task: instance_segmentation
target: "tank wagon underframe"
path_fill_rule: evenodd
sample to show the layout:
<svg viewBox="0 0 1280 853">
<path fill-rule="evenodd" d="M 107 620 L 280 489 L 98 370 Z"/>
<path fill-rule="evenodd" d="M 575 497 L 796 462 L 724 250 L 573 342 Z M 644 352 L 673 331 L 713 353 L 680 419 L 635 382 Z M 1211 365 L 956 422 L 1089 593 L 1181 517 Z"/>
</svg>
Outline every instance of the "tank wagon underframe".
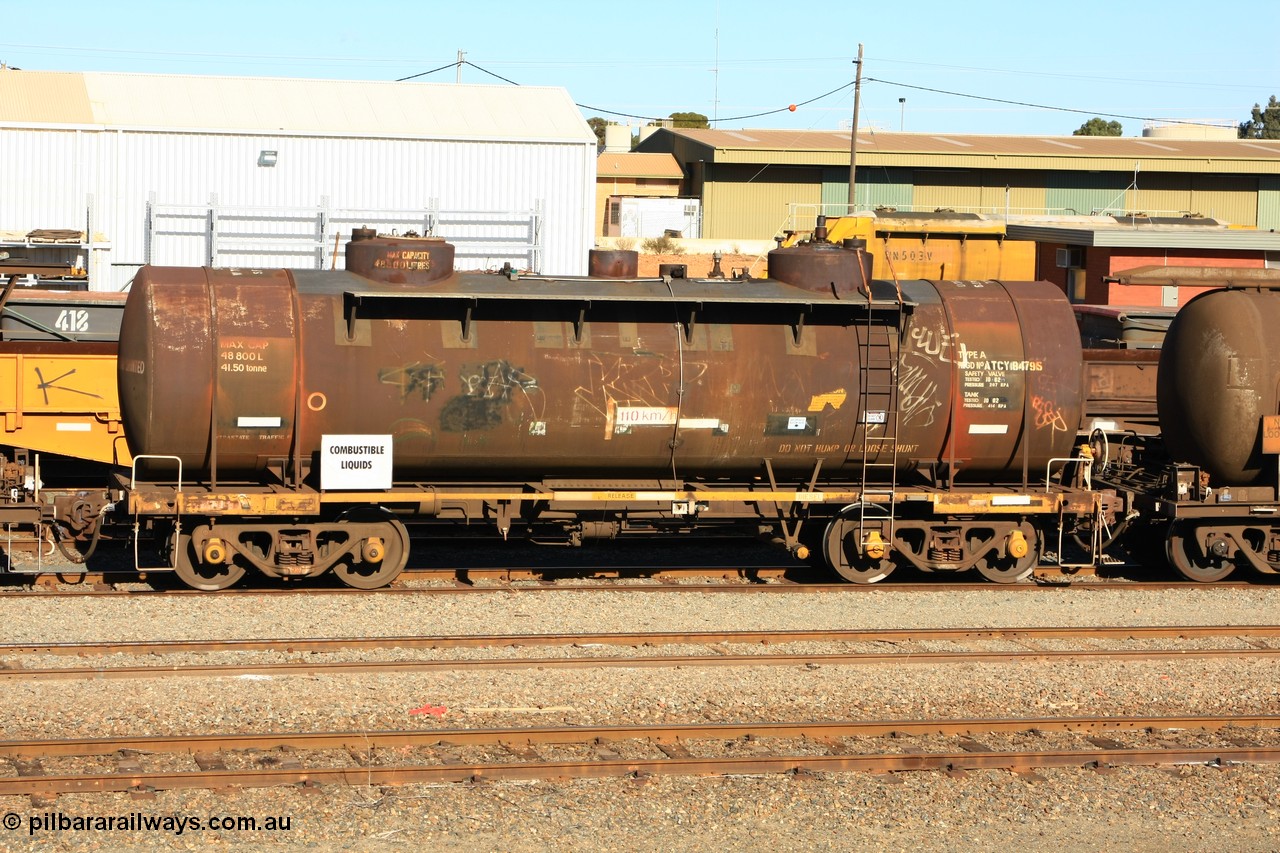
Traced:
<svg viewBox="0 0 1280 853">
<path fill-rule="evenodd" d="M 1157 531 L 1164 555 L 1172 566 L 1187 578 L 1203 582 L 1222 580 L 1239 568 L 1248 568 L 1264 574 L 1280 574 L 1280 488 L 1268 485 L 1225 486 L 1211 487 L 1211 476 L 1199 466 L 1183 463 L 1169 463 L 1161 472 L 1155 484 L 1134 494 L 1132 500 L 1135 513 L 1151 529 Z M 1121 464 L 1114 473 L 1103 475 L 1102 482 L 1122 489 L 1131 485 L 1123 475 L 1132 469 Z"/>
<path fill-rule="evenodd" d="M 755 484 L 698 484 L 585 480 L 511 484 L 403 486 L 380 492 L 267 491 L 247 484 L 242 491 L 138 484 L 129 492 L 128 511 L 138 520 L 168 530 L 167 566 L 137 566 L 141 571 L 172 567 L 192 586 L 214 589 L 236 582 L 247 567 L 284 578 L 313 577 L 332 569 L 350 586 L 381 586 L 398 574 L 409 546 L 406 522 L 427 535 L 475 535 L 479 530 L 559 544 L 663 533 L 750 534 L 781 544 L 803 559 L 821 554 L 844 576 L 860 582 L 879 580 L 900 564 L 928 571 L 961 571 L 975 568 L 991 579 L 1006 583 L 1026 576 L 1042 557 L 1046 532 L 1099 518 L 1105 509 L 1097 493 L 1069 490 L 907 488 L 892 493 L 868 491 L 852 484 L 794 488 Z"/>
</svg>

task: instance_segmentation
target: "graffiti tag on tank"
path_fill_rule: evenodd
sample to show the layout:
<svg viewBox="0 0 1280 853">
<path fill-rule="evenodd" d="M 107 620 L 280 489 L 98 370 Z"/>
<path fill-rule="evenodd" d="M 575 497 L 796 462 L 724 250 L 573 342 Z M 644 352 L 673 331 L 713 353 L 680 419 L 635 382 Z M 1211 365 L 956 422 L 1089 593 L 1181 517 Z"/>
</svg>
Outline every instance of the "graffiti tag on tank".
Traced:
<svg viewBox="0 0 1280 853">
<path fill-rule="evenodd" d="M 504 413 L 514 402 L 526 406 L 535 420 L 541 420 L 542 399 L 537 380 L 508 361 L 499 359 L 475 365 L 464 365 L 459 373 L 463 392 L 447 401 L 440 414 L 440 428 L 446 432 L 461 432 L 492 429 L 504 423 Z"/>
<path fill-rule="evenodd" d="M 416 363 L 398 367 L 378 370 L 378 381 L 383 384 L 393 385 L 400 389 L 402 403 L 407 401 L 409 397 L 415 395 L 424 401 L 429 401 L 434 393 L 443 387 L 445 380 L 445 372 L 441 365 L 434 363 L 429 364 Z"/>
<path fill-rule="evenodd" d="M 602 357 L 594 353 L 587 362 L 588 380 L 574 389 L 574 402 L 571 426 L 583 426 L 593 422 L 604 423 L 606 441 L 615 433 L 617 411 L 621 409 L 636 409 L 665 410 L 676 397 L 682 381 L 685 387 L 698 383 L 707 373 L 709 365 L 703 362 L 684 362 L 683 374 L 660 356 L 635 358 L 617 357 Z"/>
<path fill-rule="evenodd" d="M 1035 415 L 1035 429 L 1050 429 L 1055 432 L 1065 432 L 1068 428 L 1064 412 L 1054 401 L 1035 395 L 1032 400 L 1032 404 Z"/>
<path fill-rule="evenodd" d="M 918 326 L 911 329 L 898 368 L 899 424 L 903 427 L 927 427 L 933 425 L 944 404 L 943 392 L 936 378 L 941 371 L 940 365 L 949 365 L 959 342 L 957 334 L 947 332 L 942 328 L 930 328 Z"/>
<path fill-rule="evenodd" d="M 927 367 L 920 364 L 906 364 L 905 359 L 900 371 L 898 386 L 901 425 L 931 426 L 935 421 L 935 416 L 942 403 L 937 382 L 933 380 Z"/>
<path fill-rule="evenodd" d="M 954 351 L 964 346 L 959 343 L 959 333 L 948 333 L 943 328 L 933 329 L 917 326 L 911 329 L 909 336 L 909 352 L 938 363 L 950 363 L 954 360 L 950 357 Z"/>
</svg>

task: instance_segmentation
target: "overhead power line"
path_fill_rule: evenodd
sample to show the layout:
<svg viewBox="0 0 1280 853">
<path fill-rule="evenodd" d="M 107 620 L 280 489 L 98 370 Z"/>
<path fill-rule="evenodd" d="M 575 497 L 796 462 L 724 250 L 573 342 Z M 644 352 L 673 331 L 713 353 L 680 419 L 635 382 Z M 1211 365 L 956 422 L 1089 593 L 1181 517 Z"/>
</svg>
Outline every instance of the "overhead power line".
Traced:
<svg viewBox="0 0 1280 853">
<path fill-rule="evenodd" d="M 871 77 L 866 77 L 863 82 L 877 83 L 966 99 L 1026 107 L 1043 110 L 1140 121 L 1160 121 L 1165 123 L 1194 125 L 1202 122 L 1113 113 L 1006 99 L 947 90 Z M 836 88 L 807 100 L 775 109 L 749 114 L 716 119 L 710 123 L 736 122 L 791 111 L 831 96 L 854 85 L 852 80 Z M 523 85 L 466 60 L 449 63 L 431 70 L 397 79 L 397 82 L 404 82 L 465 65 L 504 82 L 517 86 Z M 620 112 L 575 102 L 575 106 L 581 109 L 606 115 L 652 121 L 659 121 L 659 117 Z"/>
<path fill-rule="evenodd" d="M 899 87 L 969 99 L 1035 108 L 1045 110 L 1080 114 L 1101 117 L 1118 118 L 1142 121 L 1158 121 L 1171 124 L 1185 124 L 1196 125 L 1204 122 L 1169 119 L 1121 114 L 1041 104 L 963 93 L 869 77 L 865 82 L 881 83 Z"/>
<path fill-rule="evenodd" d="M 404 82 L 436 73 L 443 70 L 460 66 L 459 62 L 455 61 L 431 70 L 396 79 L 395 82 Z"/>
<path fill-rule="evenodd" d="M 745 120 L 790 111 L 794 112 L 796 108 L 810 104 L 839 92 L 853 85 L 851 81 L 825 93 L 809 99 L 772 110 L 751 114 L 714 120 L 720 123 Z M 462 60 L 449 63 L 431 70 L 397 79 L 396 82 L 404 82 L 433 74 L 448 69 L 466 65 L 507 83 L 517 86 L 523 85 L 486 69 L 467 60 Z M 621 117 L 657 121 L 657 117 L 618 112 L 574 102 L 581 109 Z"/>
</svg>

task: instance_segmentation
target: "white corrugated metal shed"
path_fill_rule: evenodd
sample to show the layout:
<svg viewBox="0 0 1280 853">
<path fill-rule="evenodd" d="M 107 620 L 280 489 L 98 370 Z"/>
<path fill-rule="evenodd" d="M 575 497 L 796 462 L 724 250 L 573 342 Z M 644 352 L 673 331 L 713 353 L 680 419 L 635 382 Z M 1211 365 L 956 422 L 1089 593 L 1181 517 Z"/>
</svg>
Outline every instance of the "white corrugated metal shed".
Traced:
<svg viewBox="0 0 1280 853">
<path fill-rule="evenodd" d="M 126 129 L 154 129 L 196 131 L 273 132 L 350 136 L 467 139 L 597 141 L 564 88 L 266 78 L 180 76 L 109 73 L 0 72 L 0 121 L 7 125 L 34 123 Z"/>
<path fill-rule="evenodd" d="M 85 246 L 94 289 L 119 289 L 142 262 L 327 267 L 335 234 L 366 219 L 376 227 L 429 230 L 453 240 L 452 233 L 474 244 L 459 257 L 481 268 L 507 261 L 557 274 L 581 274 L 592 239 L 596 138 L 564 88 L 540 87 L 0 70 L 0 157 L 15 166 L 0 185 L 0 232 L 74 227 L 86 231 Z"/>
</svg>

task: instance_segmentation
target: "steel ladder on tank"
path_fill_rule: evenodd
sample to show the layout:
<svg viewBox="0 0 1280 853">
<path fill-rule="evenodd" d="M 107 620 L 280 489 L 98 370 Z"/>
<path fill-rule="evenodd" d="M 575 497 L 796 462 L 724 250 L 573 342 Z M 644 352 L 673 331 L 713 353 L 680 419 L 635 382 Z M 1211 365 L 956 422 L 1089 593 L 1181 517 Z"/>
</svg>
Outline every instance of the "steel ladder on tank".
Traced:
<svg viewBox="0 0 1280 853">
<path fill-rule="evenodd" d="M 897 463 L 899 451 L 898 366 L 901 338 L 904 328 L 904 307 L 900 287 L 895 280 L 896 315 L 885 311 L 885 303 L 876 304 L 870 284 L 866 284 L 867 309 L 866 322 L 860 331 L 859 397 L 860 401 L 859 420 L 862 448 L 860 464 L 858 542 L 865 547 L 870 532 L 883 530 L 886 534 L 885 545 L 889 548 L 894 540 L 895 509 L 897 494 Z M 880 461 L 885 443 L 891 448 L 888 461 Z M 877 452 L 871 450 L 873 439 L 878 442 Z"/>
</svg>

